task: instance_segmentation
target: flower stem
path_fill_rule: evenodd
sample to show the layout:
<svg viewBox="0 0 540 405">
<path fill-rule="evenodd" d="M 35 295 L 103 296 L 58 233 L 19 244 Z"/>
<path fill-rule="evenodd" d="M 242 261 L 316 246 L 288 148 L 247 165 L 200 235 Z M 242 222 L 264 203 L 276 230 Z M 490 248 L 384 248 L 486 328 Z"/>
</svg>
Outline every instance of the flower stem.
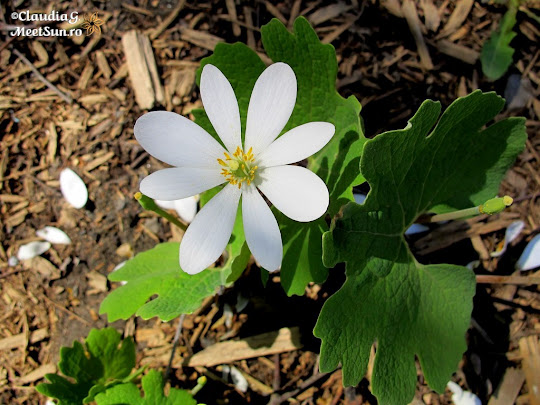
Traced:
<svg viewBox="0 0 540 405">
<path fill-rule="evenodd" d="M 425 222 L 437 222 L 460 219 L 483 214 L 493 215 L 493 214 L 501 212 L 513 203 L 513 199 L 507 195 L 503 197 L 497 197 L 489 200 L 479 206 L 460 210 L 442 214 L 435 215 L 428 218 Z"/>
<path fill-rule="evenodd" d="M 154 200 L 147 196 L 139 192 L 138 192 L 133 196 L 145 210 L 152 211 L 156 213 L 178 227 L 184 231 L 187 229 L 187 225 L 183 223 L 164 210 L 157 206 Z"/>
</svg>

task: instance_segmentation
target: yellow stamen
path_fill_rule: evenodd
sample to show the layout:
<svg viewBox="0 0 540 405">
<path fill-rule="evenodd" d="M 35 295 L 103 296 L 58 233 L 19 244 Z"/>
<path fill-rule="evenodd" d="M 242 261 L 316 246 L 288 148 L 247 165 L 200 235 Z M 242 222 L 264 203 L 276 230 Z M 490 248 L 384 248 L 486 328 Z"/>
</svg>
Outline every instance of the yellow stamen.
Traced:
<svg viewBox="0 0 540 405">
<path fill-rule="evenodd" d="M 252 146 L 245 154 L 241 147 L 237 146 L 232 155 L 227 152 L 224 152 L 225 159 L 219 158 L 217 160 L 220 166 L 222 166 L 221 173 L 230 184 L 237 185 L 240 189 L 244 181 L 248 186 L 254 181 L 257 168 L 257 166 L 252 166 L 255 160 Z"/>
</svg>

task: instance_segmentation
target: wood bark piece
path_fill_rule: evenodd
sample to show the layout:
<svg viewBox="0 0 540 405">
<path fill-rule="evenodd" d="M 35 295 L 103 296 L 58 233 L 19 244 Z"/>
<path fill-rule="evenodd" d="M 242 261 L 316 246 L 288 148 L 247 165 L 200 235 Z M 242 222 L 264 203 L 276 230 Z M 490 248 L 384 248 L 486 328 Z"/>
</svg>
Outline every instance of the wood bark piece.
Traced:
<svg viewBox="0 0 540 405">
<path fill-rule="evenodd" d="M 540 277 L 526 276 L 509 276 L 487 275 L 477 275 L 476 278 L 477 283 L 498 284 L 524 285 L 540 285 Z"/>
<path fill-rule="evenodd" d="M 440 37 L 445 37 L 451 34 L 461 27 L 463 23 L 466 19 L 474 3 L 474 0 L 458 0 L 457 4 L 443 29 L 442 29 Z"/>
<path fill-rule="evenodd" d="M 155 60 L 149 38 L 144 34 L 135 30 L 132 30 L 125 33 L 122 37 L 122 43 L 128 67 L 129 75 L 137 103 L 141 109 L 148 109 L 152 108 L 155 102 L 163 103 L 164 99 L 164 92 L 159 77 Z"/>
<path fill-rule="evenodd" d="M 465 46 L 458 44 L 452 42 L 447 40 L 441 40 L 436 43 L 437 49 L 441 52 L 445 54 L 460 60 L 471 65 L 475 64 L 479 57 L 479 52 Z"/>
<path fill-rule="evenodd" d="M 310 15 L 308 19 L 314 27 L 315 26 L 319 25 L 344 13 L 353 7 L 342 2 L 338 2 L 318 9 Z"/>
<path fill-rule="evenodd" d="M 420 61 L 422 65 L 425 69 L 429 70 L 433 69 L 433 64 L 425 41 L 422 32 L 421 25 L 414 2 L 411 0 L 403 0 L 402 11 L 405 17 L 411 32 L 413 36 L 417 46 L 418 53 L 420 57 Z"/>
<path fill-rule="evenodd" d="M 540 349 L 538 336 L 529 336 L 520 339 L 519 344 L 522 361 L 522 365 L 525 375 L 528 392 L 529 405 L 540 405 Z"/>
<path fill-rule="evenodd" d="M 187 360 L 185 365 L 192 367 L 199 366 L 211 367 L 220 364 L 228 364 L 234 361 L 280 353 L 293 351 L 301 348 L 299 328 L 294 327 L 292 328 L 283 328 L 279 330 L 258 335 L 237 341 L 228 341 L 215 344 L 197 353 Z"/>
<path fill-rule="evenodd" d="M 493 395 L 489 400 L 488 405 L 507 405 L 514 404 L 524 382 L 525 378 L 523 371 L 515 368 L 508 368 L 505 373 L 501 382 Z"/>
<path fill-rule="evenodd" d="M 437 31 L 439 27 L 440 23 L 440 16 L 437 7 L 434 5 L 433 0 L 423 0 L 420 2 L 424 12 L 424 19 L 426 28 L 432 31 Z"/>
<path fill-rule="evenodd" d="M 233 21 L 237 20 L 237 15 L 236 8 L 234 0 L 226 0 L 226 5 L 228 13 L 230 17 Z M 232 27 L 233 35 L 237 37 L 241 35 L 241 30 L 240 26 L 236 23 L 232 21 Z"/>
<path fill-rule="evenodd" d="M 0 339 L 0 350 L 9 350 L 20 347 L 25 347 L 27 344 L 27 338 L 25 333 L 21 333 L 19 334 Z M 30 343 L 35 343 L 41 341 L 49 336 L 47 328 L 42 328 L 31 332 L 29 339 Z"/>
<path fill-rule="evenodd" d="M 150 38 L 153 40 L 157 38 L 176 18 L 180 12 L 183 8 L 186 2 L 186 0 L 180 0 L 177 6 L 167 17 L 163 22 L 150 33 Z"/>
<path fill-rule="evenodd" d="M 15 383 L 22 384 L 27 384 L 41 379 L 47 374 L 56 373 L 56 366 L 53 364 L 46 364 L 41 366 L 29 373 L 17 379 Z"/>
</svg>

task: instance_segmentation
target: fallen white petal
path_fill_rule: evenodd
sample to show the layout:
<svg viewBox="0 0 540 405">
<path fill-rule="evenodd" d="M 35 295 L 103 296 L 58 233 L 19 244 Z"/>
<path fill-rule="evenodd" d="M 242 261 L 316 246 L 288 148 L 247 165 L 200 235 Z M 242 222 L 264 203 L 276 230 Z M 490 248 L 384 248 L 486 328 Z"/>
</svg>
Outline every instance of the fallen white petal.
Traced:
<svg viewBox="0 0 540 405">
<path fill-rule="evenodd" d="M 365 201 L 367 197 L 365 194 L 355 193 L 353 195 L 354 199 L 357 204 L 363 204 Z"/>
<path fill-rule="evenodd" d="M 229 184 L 209 201 L 201 210 L 188 228 L 180 244 L 180 266 L 182 270 L 189 274 L 195 274 L 200 272 L 216 261 L 222 253 L 226 246 L 230 238 L 234 224 L 241 192 L 236 186 Z"/>
<path fill-rule="evenodd" d="M 411 235 L 424 232 L 429 231 L 429 227 L 426 226 L 421 224 L 414 223 L 406 230 L 404 234 L 407 235 Z"/>
<path fill-rule="evenodd" d="M 174 207 L 177 213 L 182 220 L 188 224 L 192 222 L 197 212 L 197 206 L 198 200 L 195 195 L 187 198 L 176 200 L 174 202 Z"/>
<path fill-rule="evenodd" d="M 516 264 L 516 269 L 523 271 L 530 270 L 540 266 L 540 234 L 538 234 L 528 243 L 518 261 Z"/>
<path fill-rule="evenodd" d="M 249 299 L 245 297 L 240 293 L 238 293 L 237 298 L 237 300 L 235 308 L 236 312 L 239 313 L 243 311 L 247 306 L 249 303 Z"/>
<path fill-rule="evenodd" d="M 335 128 L 333 124 L 325 122 L 311 122 L 291 129 L 273 142 L 258 156 L 258 164 L 263 167 L 267 167 L 290 164 L 298 162 L 311 156 L 323 148 L 330 140 L 335 132 Z"/>
<path fill-rule="evenodd" d="M 176 168 L 170 168 L 159 170 L 146 177 L 141 181 L 140 188 L 141 192 L 151 198 L 161 200 L 176 200 L 193 196 L 225 182 L 226 180 L 219 170 L 207 168 L 185 167 L 180 167 Z"/>
<path fill-rule="evenodd" d="M 491 257 L 498 257 L 502 256 L 505 252 L 507 248 L 508 244 L 509 244 L 518 237 L 521 232 L 524 228 L 525 224 L 524 221 L 518 220 L 520 221 L 515 221 L 510 224 L 507 228 L 505 232 L 505 236 L 502 242 L 499 244 L 494 252 L 491 252 Z"/>
<path fill-rule="evenodd" d="M 242 212 L 244 231 L 248 246 L 254 257 L 261 267 L 269 271 L 275 271 L 280 267 L 282 259 L 283 251 L 281 236 L 278 224 L 273 214 L 265 201 L 254 186 L 246 187 L 242 194 Z"/>
<path fill-rule="evenodd" d="M 312 221 L 320 217 L 325 213 L 329 203 L 329 194 L 325 183 L 316 175 L 308 169 L 298 166 L 276 166 L 261 170 L 260 175 L 261 182 L 258 186 L 263 193 L 272 203 L 275 207 L 288 217 L 299 222 L 307 222 Z"/>
<path fill-rule="evenodd" d="M 200 82 L 200 92 L 205 111 L 213 127 L 228 150 L 233 154 L 237 146 L 241 146 L 241 129 L 239 109 L 236 97 L 233 89 L 230 83 L 219 69 L 212 65 L 205 65 L 202 72 Z"/>
<path fill-rule="evenodd" d="M 19 262 L 18 258 L 15 256 L 10 256 L 8 260 L 8 266 L 13 267 L 20 263 Z"/>
<path fill-rule="evenodd" d="M 144 115 L 137 120 L 134 129 L 136 138 L 143 148 L 151 155 L 164 162 L 177 167 L 218 167 L 217 158 L 223 157 L 224 149 L 215 139 L 197 124 L 186 118 L 173 112 L 161 111 L 154 111 Z"/>
<path fill-rule="evenodd" d="M 40 255 L 45 252 L 51 247 L 51 243 L 47 242 L 39 241 L 34 241 L 23 245 L 18 248 L 17 258 L 20 260 L 24 260 L 33 258 Z"/>
<path fill-rule="evenodd" d="M 463 390 L 459 385 L 451 381 L 446 386 L 453 392 L 452 399 L 455 405 L 481 405 L 481 401 L 476 395 L 471 392 Z"/>
<path fill-rule="evenodd" d="M 473 270 L 479 267 L 480 265 L 480 261 L 478 260 L 474 260 L 470 262 L 465 266 L 470 270 Z"/>
<path fill-rule="evenodd" d="M 249 385 L 246 379 L 238 369 L 233 366 L 223 365 L 222 368 L 222 373 L 225 380 L 227 380 L 227 376 L 230 376 L 233 383 L 237 389 L 241 392 L 247 392 Z"/>
<path fill-rule="evenodd" d="M 231 306 L 225 302 L 223 310 L 223 315 L 225 320 L 224 322 L 227 329 L 231 329 L 233 322 L 234 315 Z"/>
<path fill-rule="evenodd" d="M 85 184 L 81 178 L 72 170 L 68 168 L 64 168 L 60 174 L 60 186 L 62 194 L 69 204 L 78 209 L 82 208 L 86 205 L 88 198 L 88 193 L 87 188 Z"/>
<path fill-rule="evenodd" d="M 291 115 L 296 101 L 297 89 L 296 77 L 291 67 L 284 63 L 279 62 L 269 66 L 265 70 L 259 77 L 256 82 L 250 100 L 248 110 L 245 137 L 245 151 L 252 147 L 254 154 L 257 155 L 263 151 L 274 141 L 285 126 Z"/>
<path fill-rule="evenodd" d="M 71 244 L 71 240 L 67 234 L 58 228 L 50 226 L 47 226 L 37 231 L 36 230 L 36 235 L 41 238 L 53 244 Z"/>
</svg>

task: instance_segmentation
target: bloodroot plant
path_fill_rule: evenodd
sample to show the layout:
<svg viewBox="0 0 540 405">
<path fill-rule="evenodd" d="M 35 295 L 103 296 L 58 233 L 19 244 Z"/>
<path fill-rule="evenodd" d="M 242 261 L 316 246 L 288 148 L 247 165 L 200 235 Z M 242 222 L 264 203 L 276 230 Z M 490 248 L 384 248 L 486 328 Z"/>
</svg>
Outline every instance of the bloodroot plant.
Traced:
<svg viewBox="0 0 540 405">
<path fill-rule="evenodd" d="M 440 103 L 426 99 L 404 129 L 387 132 L 368 141 L 364 136 L 359 103 L 354 96 L 345 99 L 336 92 L 337 63 L 334 47 L 321 43 L 305 18 L 298 18 L 291 33 L 275 19 L 261 29 L 263 46 L 273 64 L 267 67 L 255 52 L 242 43 L 217 45 L 213 55 L 203 60 L 197 75 L 205 110 L 194 110 L 195 123 L 172 112 L 152 112 L 140 117 L 135 126 L 135 136 L 147 152 L 173 167 L 152 173 L 141 182 L 138 198 L 144 206 L 158 210 L 152 200 L 177 200 L 201 193 L 201 209 L 185 233 L 182 243 L 163 243 L 134 257 L 108 277 L 112 281 L 124 281 L 102 303 L 100 313 L 107 313 L 110 322 L 135 315 L 167 321 L 196 310 L 204 299 L 239 278 L 253 255 L 256 263 L 266 271 L 280 270 L 281 285 L 288 295 L 303 295 L 308 283 L 323 283 L 336 264 L 345 262 L 346 282 L 323 306 L 313 333 L 321 340 L 320 369 L 326 373 L 342 366 L 344 385 L 356 385 L 364 377 L 373 346 L 376 352 L 370 386 L 381 404 L 407 404 L 413 399 L 417 377 L 414 358 L 419 359 L 425 379 L 434 390 L 443 392 L 466 348 L 465 335 L 470 322 L 476 275 L 465 266 L 418 263 L 404 239 L 404 232 L 419 218 L 435 214 L 438 221 L 481 212 L 493 213 L 504 208 L 509 199 L 495 199 L 502 179 L 524 147 L 526 136 L 523 118 L 508 118 L 489 125 L 504 106 L 504 100 L 495 94 L 478 91 L 456 100 L 441 114 Z M 354 203 L 353 187 L 366 182 L 371 186 L 363 204 Z"/>
</svg>

